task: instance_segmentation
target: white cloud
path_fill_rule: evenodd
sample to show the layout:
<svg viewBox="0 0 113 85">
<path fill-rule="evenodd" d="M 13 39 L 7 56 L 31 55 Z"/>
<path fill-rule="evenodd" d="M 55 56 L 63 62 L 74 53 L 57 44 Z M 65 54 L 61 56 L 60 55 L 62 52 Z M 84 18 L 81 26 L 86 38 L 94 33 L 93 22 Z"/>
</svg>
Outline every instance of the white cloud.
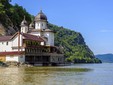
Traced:
<svg viewBox="0 0 113 85">
<path fill-rule="evenodd" d="M 113 32 L 113 30 L 107 29 L 103 29 L 99 31 L 105 33 Z"/>
</svg>

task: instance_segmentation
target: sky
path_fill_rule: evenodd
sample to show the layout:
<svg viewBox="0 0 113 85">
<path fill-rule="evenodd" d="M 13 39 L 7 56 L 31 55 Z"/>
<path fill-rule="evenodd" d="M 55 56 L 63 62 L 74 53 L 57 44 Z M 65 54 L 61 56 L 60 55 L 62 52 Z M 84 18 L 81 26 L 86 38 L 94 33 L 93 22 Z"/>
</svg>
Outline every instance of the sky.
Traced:
<svg viewBox="0 0 113 85">
<path fill-rule="evenodd" d="M 66 28 L 79 32 L 83 35 L 84 38 L 86 43 L 93 52 L 96 56 L 96 54 L 100 54 L 113 53 L 113 0 L 12 0 L 11 4 L 15 5 L 14 4 L 16 3 L 24 8 L 31 14 L 35 16 L 36 16 L 41 9 L 43 12 L 47 17 L 49 22 L 56 25 L 65 27 Z"/>
</svg>

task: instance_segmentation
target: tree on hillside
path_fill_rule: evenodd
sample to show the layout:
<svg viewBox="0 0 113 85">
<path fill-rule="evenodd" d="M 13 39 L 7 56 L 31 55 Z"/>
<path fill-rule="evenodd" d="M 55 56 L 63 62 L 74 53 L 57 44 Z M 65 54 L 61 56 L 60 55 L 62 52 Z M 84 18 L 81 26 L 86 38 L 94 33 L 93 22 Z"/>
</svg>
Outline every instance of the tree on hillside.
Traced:
<svg viewBox="0 0 113 85">
<path fill-rule="evenodd" d="M 29 24 L 31 21 L 31 16 L 23 7 L 16 4 L 14 6 L 9 3 L 11 0 L 0 0 L 0 22 L 5 26 L 6 30 L 6 33 L 9 28 L 9 26 L 15 30 L 16 31 L 20 29 L 20 25 L 24 17 L 25 16 L 26 16 L 26 20 L 27 20 Z"/>
</svg>

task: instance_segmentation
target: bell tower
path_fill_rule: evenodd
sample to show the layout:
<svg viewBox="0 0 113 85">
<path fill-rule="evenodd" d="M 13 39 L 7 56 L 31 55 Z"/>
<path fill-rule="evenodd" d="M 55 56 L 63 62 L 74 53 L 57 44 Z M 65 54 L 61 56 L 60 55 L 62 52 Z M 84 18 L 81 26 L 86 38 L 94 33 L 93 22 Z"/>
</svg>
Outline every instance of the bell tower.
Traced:
<svg viewBox="0 0 113 85">
<path fill-rule="evenodd" d="M 25 15 L 23 20 L 23 22 L 22 20 L 20 27 L 21 25 L 21 32 L 23 33 L 27 33 L 28 31 L 28 24 L 26 20 L 25 19 Z"/>
<path fill-rule="evenodd" d="M 46 29 L 47 27 L 47 17 L 46 16 L 42 11 L 41 9 L 40 11 L 36 17 L 35 18 L 35 29 L 40 30 L 38 31 L 42 31 Z"/>
<path fill-rule="evenodd" d="M 54 32 L 52 30 L 48 29 L 47 24 L 48 23 L 46 15 L 41 11 L 43 10 L 40 10 L 40 11 L 37 15 L 34 20 L 35 26 L 35 28 L 32 33 L 34 35 L 43 37 L 45 40 L 46 47 L 47 46 L 54 46 Z"/>
</svg>

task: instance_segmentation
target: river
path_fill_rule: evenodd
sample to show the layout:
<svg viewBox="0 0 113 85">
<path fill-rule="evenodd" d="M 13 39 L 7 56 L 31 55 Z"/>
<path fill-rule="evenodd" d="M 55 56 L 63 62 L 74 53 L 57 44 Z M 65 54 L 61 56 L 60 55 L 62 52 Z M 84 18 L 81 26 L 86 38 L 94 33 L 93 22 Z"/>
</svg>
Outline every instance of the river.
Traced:
<svg viewBox="0 0 113 85">
<path fill-rule="evenodd" d="M 105 63 L 101 64 L 77 64 L 69 66 L 51 67 L 20 67 L 16 67 L 0 68 L 0 85 L 113 85 L 113 63 Z"/>
</svg>

